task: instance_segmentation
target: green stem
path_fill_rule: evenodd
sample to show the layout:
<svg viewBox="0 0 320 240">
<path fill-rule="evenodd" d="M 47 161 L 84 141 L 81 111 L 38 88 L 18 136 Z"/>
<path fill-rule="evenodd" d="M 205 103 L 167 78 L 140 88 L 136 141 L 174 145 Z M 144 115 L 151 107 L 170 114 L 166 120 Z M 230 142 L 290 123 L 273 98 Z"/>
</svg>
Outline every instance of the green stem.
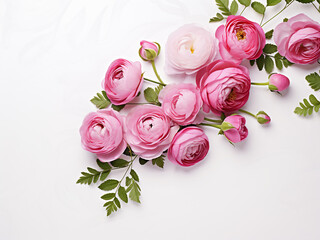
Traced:
<svg viewBox="0 0 320 240">
<path fill-rule="evenodd" d="M 269 82 L 261 83 L 251 82 L 251 85 L 269 85 Z"/>
<path fill-rule="evenodd" d="M 265 25 L 281 13 L 295 1 L 293 0 L 292 1 L 286 4 L 283 9 L 282 9 L 276 14 L 271 18 L 261 25 L 262 28 L 264 25 Z"/>
<path fill-rule="evenodd" d="M 204 120 L 211 122 L 218 123 L 222 123 L 222 121 L 220 120 L 216 120 L 208 118 L 204 118 Z"/>
<path fill-rule="evenodd" d="M 221 129 L 221 125 L 212 124 L 204 123 L 200 123 L 199 125 L 207 126 L 214 127 L 220 129 Z"/>
<path fill-rule="evenodd" d="M 257 118 L 256 115 L 248 111 L 241 109 L 240 109 L 237 111 L 244 113 L 245 113 L 252 116 L 252 117 Z"/>
<path fill-rule="evenodd" d="M 165 86 L 167 85 L 162 82 L 158 82 L 150 79 L 144 78 L 144 80 L 150 82 L 164 86 Z"/>
<path fill-rule="evenodd" d="M 263 15 L 259 25 L 261 26 L 262 23 L 265 16 L 264 12 Z"/>
<path fill-rule="evenodd" d="M 136 155 L 132 160 L 132 156 L 131 159 L 131 160 L 123 176 L 119 182 L 116 190 L 115 192 L 116 194 L 118 190 L 121 185 L 122 182 L 124 178 L 127 174 L 128 171 L 130 171 L 128 170 L 132 168 L 132 165 L 134 161 L 137 157 Z"/>
<path fill-rule="evenodd" d="M 316 6 L 312 1 L 312 4 L 319 13 L 320 13 L 320 9 L 316 7 Z"/>
<path fill-rule="evenodd" d="M 154 72 L 160 83 L 164 84 L 164 83 L 160 77 L 158 73 L 155 65 L 154 60 L 151 61 L 151 62 Z"/>
<path fill-rule="evenodd" d="M 241 16 L 247 7 L 245 6 L 241 12 L 240 15 Z"/>
</svg>

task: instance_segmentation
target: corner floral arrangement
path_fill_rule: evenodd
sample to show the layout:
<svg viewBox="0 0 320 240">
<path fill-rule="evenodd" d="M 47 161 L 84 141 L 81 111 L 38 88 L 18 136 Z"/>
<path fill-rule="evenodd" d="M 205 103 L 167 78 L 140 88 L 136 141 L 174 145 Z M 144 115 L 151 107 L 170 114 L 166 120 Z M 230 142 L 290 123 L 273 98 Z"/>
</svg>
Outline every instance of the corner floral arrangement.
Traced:
<svg viewBox="0 0 320 240">
<path fill-rule="evenodd" d="M 285 18 L 276 28 L 266 32 L 261 28 L 289 7 L 295 0 L 268 0 L 266 6 L 261 3 L 248 0 L 233 0 L 230 5 L 228 0 L 215 0 L 220 12 L 209 21 L 214 22 L 226 20 L 225 24 L 218 27 L 215 34 L 196 24 L 183 25 L 169 35 L 165 47 L 165 72 L 169 75 L 190 76 L 194 83 L 184 83 L 166 84 L 158 74 L 155 63 L 160 52 L 160 44 L 143 40 L 140 44 L 139 54 L 142 60 L 153 67 L 155 79 L 148 79 L 143 72 L 141 63 L 117 58 L 109 66 L 102 84 L 103 91 L 90 100 L 99 110 L 90 113 L 84 118 L 80 131 L 82 145 L 84 149 L 96 155 L 99 169 L 87 168 L 87 172 L 82 172 L 77 184 L 91 184 L 99 182 L 98 188 L 105 192 L 101 197 L 105 202 L 104 206 L 108 216 L 119 209 L 122 204 L 131 200 L 140 203 L 141 190 L 138 173 L 132 168 L 135 161 L 143 165 L 150 163 L 163 169 L 165 159 L 182 167 L 190 167 L 205 159 L 209 150 L 210 140 L 204 131 L 206 127 L 216 128 L 218 134 L 224 136 L 232 145 L 245 140 L 248 135 L 244 114 L 254 118 L 261 124 L 270 124 L 271 118 L 262 110 L 254 114 L 242 108 L 248 100 L 252 85 L 269 87 L 270 91 L 280 93 L 289 87 L 290 81 L 285 75 L 273 72 L 275 67 L 279 70 L 295 64 L 311 64 L 320 60 L 320 24 L 301 13 L 289 19 Z M 304 99 L 294 112 L 305 116 L 319 111 L 320 102 L 312 93 L 308 99 Z M 249 69 L 241 64 L 245 61 L 250 61 L 251 67 L 257 66 L 259 70 L 264 70 L 270 74 L 267 82 L 251 82 Z M 249 6 L 262 16 L 260 24 L 241 16 Z M 318 73 L 312 73 L 305 77 L 314 91 L 320 90 L 320 77 Z M 265 12 L 269 7 L 284 4 L 283 8 L 270 19 L 264 21 Z M 113 171 L 124 171 L 121 179 L 114 179 L 109 177 Z M 311 0 L 296 0 L 300 3 L 312 4 L 319 13 L 319 7 Z M 143 92 L 144 102 L 137 102 L 138 97 Z M 243 10 L 237 16 L 239 4 L 243 5 Z M 143 88 L 145 81 L 155 86 Z M 273 38 L 275 44 L 266 42 Z"/>
</svg>

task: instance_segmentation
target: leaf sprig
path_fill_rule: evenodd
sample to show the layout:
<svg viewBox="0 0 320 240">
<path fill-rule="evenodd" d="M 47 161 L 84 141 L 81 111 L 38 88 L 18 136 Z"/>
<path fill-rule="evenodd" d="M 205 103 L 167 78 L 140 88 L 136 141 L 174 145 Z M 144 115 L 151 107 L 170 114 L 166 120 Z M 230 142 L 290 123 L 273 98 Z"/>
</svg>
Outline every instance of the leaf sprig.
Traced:
<svg viewBox="0 0 320 240">
<path fill-rule="evenodd" d="M 160 106 L 161 105 L 159 101 L 158 96 L 160 92 L 163 88 L 163 86 L 161 85 L 156 86 L 158 87 L 153 88 L 149 87 L 144 90 L 144 96 L 147 102 L 152 104 Z"/>
<path fill-rule="evenodd" d="M 312 93 L 309 97 L 309 102 L 307 99 L 303 99 L 303 102 L 300 102 L 300 107 L 296 107 L 294 111 L 294 113 L 295 113 L 301 116 L 301 115 L 305 116 L 310 115 L 314 112 L 312 111 L 318 112 L 320 108 L 320 102 Z"/>
<path fill-rule="evenodd" d="M 309 85 L 312 89 L 316 91 L 320 90 L 320 77 L 318 73 L 314 72 L 315 73 L 312 73 L 307 76 L 306 77 L 307 82 L 308 80 Z"/>
</svg>

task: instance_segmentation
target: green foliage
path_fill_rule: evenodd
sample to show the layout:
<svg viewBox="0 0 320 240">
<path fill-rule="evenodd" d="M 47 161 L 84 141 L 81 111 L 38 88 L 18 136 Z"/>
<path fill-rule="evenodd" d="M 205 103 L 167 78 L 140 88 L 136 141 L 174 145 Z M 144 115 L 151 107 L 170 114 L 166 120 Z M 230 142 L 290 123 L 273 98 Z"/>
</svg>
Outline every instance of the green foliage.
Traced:
<svg viewBox="0 0 320 240">
<path fill-rule="evenodd" d="M 79 184 L 86 184 L 90 185 L 92 182 L 95 183 L 100 180 L 100 181 L 104 181 L 106 179 L 110 172 L 110 170 L 98 171 L 92 168 L 89 167 L 87 168 L 88 172 L 81 172 L 82 176 L 78 179 L 76 183 Z"/>
<path fill-rule="evenodd" d="M 231 15 L 236 15 L 236 14 L 238 11 L 238 3 L 234 0 L 233 0 L 230 6 L 230 9 Z"/>
<path fill-rule="evenodd" d="M 124 155 L 128 156 L 132 157 L 130 156 L 135 156 L 135 155 L 130 147 L 128 146 L 123 153 Z"/>
<path fill-rule="evenodd" d="M 310 115 L 314 112 L 312 111 L 318 112 L 320 108 L 320 102 L 315 96 L 311 94 L 309 97 L 309 102 L 307 99 L 303 99 L 303 100 L 304 101 L 299 103 L 300 107 L 296 107 L 294 111 L 294 113 L 295 113 L 301 116 L 301 115 L 305 116 Z"/>
<path fill-rule="evenodd" d="M 103 109 L 108 107 L 111 103 L 107 96 L 105 91 L 102 91 L 102 94 L 98 93 L 97 92 L 97 96 L 94 96 L 90 101 L 99 109 Z"/>
<path fill-rule="evenodd" d="M 128 166 L 129 162 L 123 159 L 117 159 L 109 163 L 114 167 L 123 168 L 127 166 Z"/>
<path fill-rule="evenodd" d="M 227 16 L 232 15 L 231 11 L 230 13 L 229 4 L 229 0 L 215 0 L 219 10 L 220 10 L 222 15 Z"/>
<path fill-rule="evenodd" d="M 240 4 L 246 6 L 244 7 L 249 7 L 251 3 L 251 0 L 238 0 Z"/>
<path fill-rule="evenodd" d="M 274 68 L 274 63 L 272 59 L 269 55 L 266 55 L 265 60 L 265 65 L 264 65 L 266 72 L 270 74 L 273 70 Z"/>
<path fill-rule="evenodd" d="M 267 54 L 271 54 L 277 52 L 277 46 L 273 44 L 268 44 L 270 43 L 266 44 L 263 50 L 263 52 Z"/>
<path fill-rule="evenodd" d="M 266 39 L 270 39 L 274 36 L 273 35 L 274 30 L 273 29 L 265 33 L 265 35 Z"/>
<path fill-rule="evenodd" d="M 108 162 L 101 162 L 98 158 L 96 161 L 98 166 L 102 169 L 105 170 L 111 170 L 112 168 L 109 164 Z"/>
<path fill-rule="evenodd" d="M 211 18 L 209 21 L 210 22 L 218 22 L 223 20 L 224 18 L 220 13 L 216 13 L 216 17 Z"/>
<path fill-rule="evenodd" d="M 100 184 L 98 188 L 105 191 L 109 191 L 114 189 L 115 188 L 116 188 L 119 183 L 119 181 L 115 179 L 110 179 L 106 181 L 101 184 Z"/>
<path fill-rule="evenodd" d="M 149 160 L 146 160 L 142 158 L 139 158 L 139 162 L 141 165 L 145 165 L 148 161 L 149 163 Z"/>
<path fill-rule="evenodd" d="M 314 72 L 315 73 L 312 73 L 306 76 L 305 78 L 308 82 L 310 87 L 314 90 L 316 91 L 320 90 L 320 77 L 318 73 Z"/>
<path fill-rule="evenodd" d="M 128 197 L 126 191 L 124 187 L 120 186 L 118 191 L 118 195 L 120 199 L 126 203 L 128 203 Z"/>
<path fill-rule="evenodd" d="M 260 14 L 264 14 L 265 12 L 265 6 L 259 2 L 255 2 L 257 1 L 251 3 L 251 7 L 258 13 Z"/>
<path fill-rule="evenodd" d="M 315 0 L 295 0 L 297 1 L 304 4 L 310 3 L 314 1 Z"/>
<path fill-rule="evenodd" d="M 154 159 L 152 159 L 152 164 L 157 166 L 161 168 L 165 167 L 164 166 L 164 156 L 162 155 Z"/>
<path fill-rule="evenodd" d="M 160 105 L 158 98 L 158 95 L 157 90 L 150 87 L 149 87 L 144 90 L 144 96 L 147 102 L 152 103 L 150 104 Z"/>
<path fill-rule="evenodd" d="M 270 44 L 266 44 L 265 49 L 264 47 L 264 52 L 258 59 L 254 60 L 250 60 L 250 65 L 253 66 L 256 62 L 258 69 L 261 71 L 264 67 L 267 73 L 271 73 L 274 68 L 274 64 L 280 71 L 283 67 L 283 66 L 287 68 L 289 66 L 293 65 L 293 63 L 289 62 L 286 58 L 277 53 L 273 56 L 267 53 L 274 53 L 278 50 L 276 50 L 276 45 Z"/>
<path fill-rule="evenodd" d="M 133 180 L 127 189 L 130 189 L 129 196 L 129 198 L 133 201 L 140 203 L 140 198 L 141 194 L 140 192 L 141 190 L 139 184 L 135 181 Z"/>
<path fill-rule="evenodd" d="M 261 54 L 261 55 L 257 60 L 256 58 L 256 63 L 258 67 L 259 70 L 261 71 L 263 68 L 265 62 L 265 58 L 263 54 Z"/>
<path fill-rule="evenodd" d="M 274 6 L 280 3 L 282 1 L 280 0 L 267 0 L 267 6 Z"/>
<path fill-rule="evenodd" d="M 120 111 L 126 106 L 124 105 L 116 105 L 112 104 L 112 106 L 111 106 L 114 110 L 119 112 Z"/>
</svg>

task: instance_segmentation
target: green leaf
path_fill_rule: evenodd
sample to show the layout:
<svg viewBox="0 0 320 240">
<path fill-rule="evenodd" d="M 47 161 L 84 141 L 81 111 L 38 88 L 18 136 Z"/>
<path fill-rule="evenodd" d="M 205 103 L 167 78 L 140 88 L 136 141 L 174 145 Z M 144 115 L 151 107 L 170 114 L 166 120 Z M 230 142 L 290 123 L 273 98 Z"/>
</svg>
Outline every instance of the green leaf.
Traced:
<svg viewBox="0 0 320 240">
<path fill-rule="evenodd" d="M 146 160 L 142 158 L 139 158 L 139 161 L 140 165 L 144 165 L 148 162 L 150 161 L 148 160 Z"/>
<path fill-rule="evenodd" d="M 124 105 L 116 105 L 112 104 L 112 106 L 111 106 L 114 110 L 119 112 L 120 111 L 126 106 Z"/>
<path fill-rule="evenodd" d="M 260 14 L 264 14 L 265 12 L 265 6 L 259 2 L 255 2 L 257 1 L 253 2 L 252 2 L 251 6 L 256 12 Z"/>
<path fill-rule="evenodd" d="M 310 87 L 314 90 L 316 91 L 320 90 L 320 77 L 318 73 L 314 72 L 315 73 L 312 73 L 306 76 L 305 78 L 308 82 Z"/>
<path fill-rule="evenodd" d="M 109 170 L 105 170 L 107 171 L 103 171 L 100 176 L 100 181 L 103 181 L 107 178 L 111 171 Z"/>
<path fill-rule="evenodd" d="M 274 6 L 280 3 L 282 1 L 280 0 L 267 0 L 267 6 Z"/>
<path fill-rule="evenodd" d="M 310 102 L 315 106 L 318 105 L 320 105 L 320 103 L 315 96 L 311 94 L 309 97 Z"/>
<path fill-rule="evenodd" d="M 264 55 L 262 53 L 261 55 L 257 60 L 256 58 L 256 63 L 258 67 L 259 70 L 261 71 L 263 68 L 265 61 Z"/>
<path fill-rule="evenodd" d="M 78 179 L 76 183 L 79 184 L 86 184 L 90 185 L 92 183 L 94 175 L 88 174 L 90 175 L 87 175 L 82 172 L 82 175 L 84 176 L 80 176 L 80 178 Z"/>
<path fill-rule="evenodd" d="M 111 215 L 113 212 L 117 211 L 117 207 L 114 201 L 109 201 L 111 202 L 107 202 L 105 205 L 107 206 L 106 211 L 107 209 L 107 216 Z"/>
<path fill-rule="evenodd" d="M 313 2 L 315 0 L 296 0 L 299 2 L 305 4 Z"/>
<path fill-rule="evenodd" d="M 274 63 L 271 57 L 267 55 L 266 54 L 265 61 L 265 69 L 267 73 L 271 73 L 273 71 L 274 67 Z"/>
<path fill-rule="evenodd" d="M 147 102 L 154 104 L 157 104 L 158 102 L 158 95 L 153 88 L 148 87 L 148 89 L 147 87 L 144 91 L 144 96 Z"/>
<path fill-rule="evenodd" d="M 217 5 L 222 14 L 222 15 L 227 16 L 232 15 L 229 9 L 229 0 L 214 0 L 216 1 L 216 5 Z"/>
<path fill-rule="evenodd" d="M 135 181 L 139 182 L 139 178 L 136 172 L 132 169 L 131 168 L 130 174 Z"/>
<path fill-rule="evenodd" d="M 114 179 L 110 179 L 106 181 L 99 185 L 99 189 L 106 191 L 109 191 L 117 187 L 117 186 L 119 182 L 119 181 Z"/>
<path fill-rule="evenodd" d="M 234 0 L 233 0 L 231 4 L 230 9 L 231 15 L 236 15 L 236 14 L 238 11 L 238 3 Z"/>
<path fill-rule="evenodd" d="M 283 65 L 282 61 L 278 58 L 275 58 L 275 62 L 276 66 L 279 70 L 282 70 L 283 66 Z"/>
<path fill-rule="evenodd" d="M 117 167 L 122 168 L 128 166 L 129 162 L 123 159 L 117 159 L 115 160 L 111 162 L 110 162 L 113 167 Z"/>
<path fill-rule="evenodd" d="M 105 194 L 102 196 L 100 197 L 104 200 L 110 200 L 114 198 L 115 197 L 115 193 L 108 193 L 106 194 Z"/>
<path fill-rule="evenodd" d="M 251 0 L 238 0 L 240 4 L 244 5 L 245 7 L 249 7 L 251 3 Z"/>
<path fill-rule="evenodd" d="M 274 36 L 273 35 L 274 30 L 273 29 L 265 33 L 265 35 L 266 39 L 270 39 Z"/>
<path fill-rule="evenodd" d="M 162 155 L 154 159 L 152 159 L 152 163 L 153 165 L 157 165 L 158 167 L 163 168 L 164 166 L 164 156 Z"/>
<path fill-rule="evenodd" d="M 135 154 L 133 153 L 131 148 L 129 147 L 127 147 L 123 153 L 124 155 L 128 156 L 132 157 L 130 156 L 135 156 Z"/>
<path fill-rule="evenodd" d="M 289 61 L 284 57 L 283 57 L 282 61 L 284 66 L 287 68 L 287 67 L 292 65 L 294 64 Z"/>
<path fill-rule="evenodd" d="M 269 84 L 268 87 L 270 91 L 277 91 L 278 89 L 275 85 Z"/>
<path fill-rule="evenodd" d="M 255 62 L 255 60 L 251 60 L 249 61 L 251 66 L 253 66 Z"/>
<path fill-rule="evenodd" d="M 131 184 L 132 180 L 132 179 L 127 176 L 126 179 L 126 186 L 129 186 Z"/>
<path fill-rule="evenodd" d="M 283 21 L 284 22 L 288 22 L 288 18 L 284 18 Z M 286 1 L 287 1 L 288 0 L 286 0 Z"/>
<path fill-rule="evenodd" d="M 133 186 L 132 187 L 129 194 L 129 198 L 133 201 L 140 203 L 140 197 L 141 193 L 140 192 L 141 190 L 137 182 L 133 181 L 131 185 L 129 186 Z"/>
<path fill-rule="evenodd" d="M 303 115 L 304 116 L 310 115 L 314 112 L 312 111 L 318 112 L 320 108 L 320 102 L 315 96 L 311 94 L 309 97 L 309 103 L 307 99 L 303 99 L 303 100 L 304 101 L 299 103 L 300 107 L 296 107 L 294 111 L 294 113 L 295 113 L 301 116 Z"/>
<path fill-rule="evenodd" d="M 126 203 L 128 203 L 128 197 L 126 191 L 124 187 L 120 186 L 118 191 L 118 195 L 120 199 Z"/>
<path fill-rule="evenodd" d="M 111 103 L 107 96 L 105 91 L 102 91 L 102 94 L 98 93 L 97 92 L 97 96 L 93 97 L 90 101 L 99 109 L 103 109 L 108 107 Z"/>
<path fill-rule="evenodd" d="M 266 44 L 263 50 L 263 52 L 267 54 L 271 54 L 277 52 L 277 46 L 273 44 Z"/>
<path fill-rule="evenodd" d="M 95 175 L 96 174 L 100 174 L 100 172 L 92 168 L 88 167 L 87 170 L 91 173 Z"/>
<path fill-rule="evenodd" d="M 115 197 L 114 200 L 115 203 L 118 208 L 121 208 L 121 205 L 119 200 L 117 200 L 119 199 Z"/>
<path fill-rule="evenodd" d="M 105 170 L 111 170 L 112 167 L 110 166 L 108 162 L 101 162 L 98 158 L 96 161 L 98 166 L 102 169 Z"/>
<path fill-rule="evenodd" d="M 217 16 L 212 18 L 208 21 L 211 22 L 218 22 L 223 20 L 225 18 L 219 13 L 218 13 L 215 15 Z"/>
</svg>

